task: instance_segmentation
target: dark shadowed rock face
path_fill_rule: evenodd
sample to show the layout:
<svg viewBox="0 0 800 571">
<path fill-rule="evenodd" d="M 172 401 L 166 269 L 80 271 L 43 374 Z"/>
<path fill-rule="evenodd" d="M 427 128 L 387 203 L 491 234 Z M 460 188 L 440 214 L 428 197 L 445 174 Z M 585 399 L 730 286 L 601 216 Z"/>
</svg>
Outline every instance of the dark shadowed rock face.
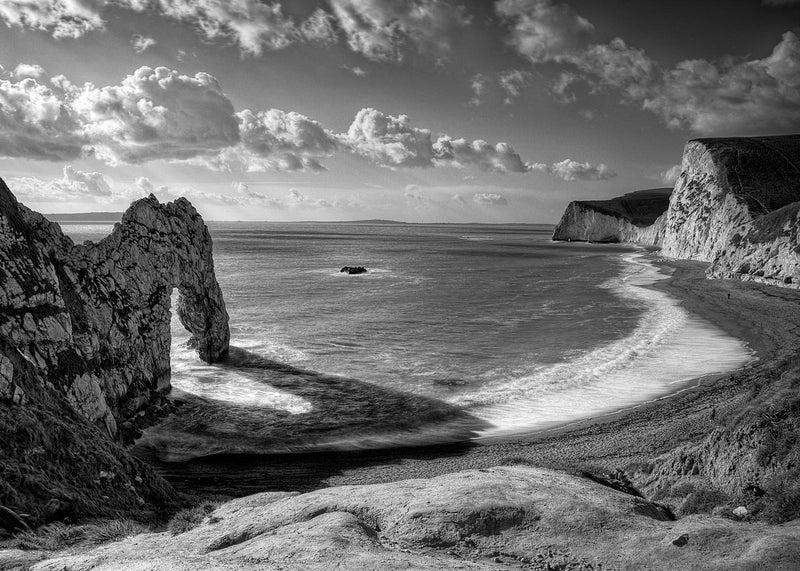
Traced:
<svg viewBox="0 0 800 571">
<path fill-rule="evenodd" d="M 138 412 L 153 409 L 170 388 L 170 295 L 175 287 L 181 292 L 177 311 L 202 359 L 212 363 L 226 354 L 229 340 L 228 317 L 214 271 L 211 239 L 201 217 L 185 198 L 162 206 L 154 196 L 134 202 L 108 237 L 98 243 L 73 244 L 58 226 L 20 204 L 0 180 L 0 449 L 4 458 L 0 473 L 0 504 L 36 512 L 39 503 L 54 498 L 76 502 L 78 511 L 91 512 L 93 507 L 79 497 L 98 482 L 110 508 L 138 504 L 144 495 L 169 493 L 166 486 L 114 444 L 120 425 Z"/>
</svg>

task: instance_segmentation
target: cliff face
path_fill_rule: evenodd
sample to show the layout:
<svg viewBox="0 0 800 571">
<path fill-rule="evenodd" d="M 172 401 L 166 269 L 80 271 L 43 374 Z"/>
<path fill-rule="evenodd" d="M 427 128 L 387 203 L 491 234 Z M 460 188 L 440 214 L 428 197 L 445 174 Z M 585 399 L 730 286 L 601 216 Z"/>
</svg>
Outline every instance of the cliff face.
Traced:
<svg viewBox="0 0 800 571">
<path fill-rule="evenodd" d="M 211 239 L 201 218 L 185 198 L 162 206 L 154 196 L 134 202 L 108 237 L 96 244 L 74 245 L 58 226 L 20 204 L 0 180 L 0 449 L 4 458 L 0 472 L 0 504 L 37 514 L 43 502 L 53 498 L 73 503 L 78 511 L 93 511 L 86 498 L 95 493 L 108 497 L 109 508 L 139 502 L 142 492 L 164 494 L 167 487 L 114 444 L 122 424 L 141 411 L 150 411 L 170 387 L 170 293 L 177 287 L 181 295 L 176 309 L 202 359 L 212 363 L 228 351 L 228 317 L 214 271 Z M 85 488 L 96 482 L 103 492 Z"/>
<path fill-rule="evenodd" d="M 569 204 L 554 232 L 553 240 L 601 242 L 639 242 L 656 245 L 659 236 L 660 222 L 659 218 L 668 208 L 671 189 L 660 188 L 632 192 L 621 197 L 602 201 L 574 201 Z"/>
<path fill-rule="evenodd" d="M 608 208 L 637 193 L 609 201 L 587 201 L 570 203 L 554 234 L 553 239 L 632 242 L 660 246 L 663 254 L 670 257 L 710 262 L 709 277 L 743 279 L 796 288 L 800 282 L 800 158 L 800 135 L 775 137 L 699 139 L 687 142 L 684 152 L 681 173 L 662 216 L 653 222 L 645 224 L 621 213 L 610 212 Z"/>
</svg>

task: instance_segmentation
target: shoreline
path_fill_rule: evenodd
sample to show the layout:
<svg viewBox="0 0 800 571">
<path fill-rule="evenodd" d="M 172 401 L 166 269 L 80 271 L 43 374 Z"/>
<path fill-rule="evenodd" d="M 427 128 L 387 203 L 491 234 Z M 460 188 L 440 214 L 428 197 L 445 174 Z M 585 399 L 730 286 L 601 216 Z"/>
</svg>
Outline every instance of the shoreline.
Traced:
<svg viewBox="0 0 800 571">
<path fill-rule="evenodd" d="M 676 299 L 683 309 L 746 342 L 757 358 L 741 369 L 690 379 L 665 395 L 612 412 L 522 434 L 495 437 L 488 441 L 475 441 L 419 447 L 344 452 L 324 452 L 269 456 L 242 458 L 239 474 L 236 458 L 226 455 L 219 460 L 206 458 L 196 464 L 173 466 L 161 464 L 155 468 L 179 490 L 197 495 L 227 494 L 238 496 L 260 491 L 291 490 L 306 491 L 340 485 L 382 483 L 414 478 L 428 478 L 468 469 L 483 469 L 507 463 L 523 462 L 546 468 L 571 471 L 594 469 L 608 472 L 636 463 L 645 463 L 687 441 L 702 438 L 739 405 L 749 389 L 748 380 L 774 368 L 800 344 L 800 291 L 729 280 L 706 280 L 704 263 L 657 259 L 652 262 L 672 274 L 650 286 L 664 291 Z M 231 476 L 234 480 L 221 487 L 220 481 Z"/>
</svg>

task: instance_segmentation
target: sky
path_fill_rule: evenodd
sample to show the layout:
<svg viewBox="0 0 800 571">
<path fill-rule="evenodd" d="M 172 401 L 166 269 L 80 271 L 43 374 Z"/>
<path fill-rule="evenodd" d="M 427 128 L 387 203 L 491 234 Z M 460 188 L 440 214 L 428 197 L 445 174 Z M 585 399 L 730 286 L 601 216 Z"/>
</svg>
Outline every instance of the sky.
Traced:
<svg viewBox="0 0 800 571">
<path fill-rule="evenodd" d="M 683 144 L 691 138 L 800 133 L 800 0 L 723 0 L 651 2 L 636 0 L 275 0 L 0 0 L 0 175 L 23 203 L 44 213 L 124 210 L 131 201 L 153 193 L 163 202 L 186 195 L 207 220 L 350 220 L 378 218 L 417 222 L 555 223 L 570 200 L 609 198 L 637 189 L 671 186 L 678 174 Z"/>
</svg>

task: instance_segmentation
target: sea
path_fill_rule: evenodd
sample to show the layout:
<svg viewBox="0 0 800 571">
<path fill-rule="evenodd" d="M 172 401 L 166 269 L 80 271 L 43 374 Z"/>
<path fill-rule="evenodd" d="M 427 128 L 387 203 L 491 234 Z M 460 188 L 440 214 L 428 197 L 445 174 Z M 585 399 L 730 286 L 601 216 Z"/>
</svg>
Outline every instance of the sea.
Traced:
<svg viewBox="0 0 800 571">
<path fill-rule="evenodd" d="M 654 285 L 667 278 L 669 270 L 655 263 L 658 255 L 635 246 L 552 242 L 552 226 L 463 224 L 210 222 L 216 272 L 230 316 L 232 353 L 222 364 L 205 365 L 187 345 L 188 334 L 173 315 L 171 361 L 173 394 L 182 406 L 159 427 L 146 431 L 139 445 L 149 447 L 163 460 L 176 461 L 217 454 L 264 454 L 401 447 L 461 441 L 485 442 L 524 434 L 631 407 L 683 389 L 691 379 L 739 369 L 755 358 L 747 345 L 684 309 L 678 300 Z M 77 241 L 102 239 L 113 227 L 101 224 L 62 224 L 63 230 Z M 365 266 L 367 273 L 355 275 L 339 272 L 343 266 Z"/>
</svg>

